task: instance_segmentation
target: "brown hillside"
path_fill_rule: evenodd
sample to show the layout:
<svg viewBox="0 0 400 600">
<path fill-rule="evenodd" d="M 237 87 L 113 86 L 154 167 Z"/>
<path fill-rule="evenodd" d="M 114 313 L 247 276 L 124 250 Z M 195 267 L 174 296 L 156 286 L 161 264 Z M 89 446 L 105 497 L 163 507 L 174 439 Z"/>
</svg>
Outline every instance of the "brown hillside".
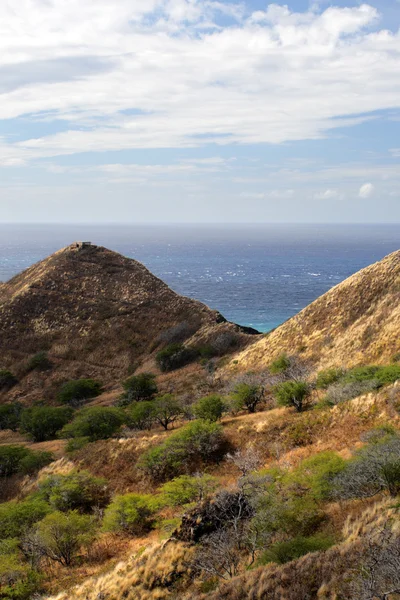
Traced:
<svg viewBox="0 0 400 600">
<path fill-rule="evenodd" d="M 0 287 L 0 368 L 9 368 L 19 376 L 20 382 L 7 397 L 25 397 L 27 393 L 33 398 L 43 395 L 50 397 L 60 381 L 75 377 L 98 377 L 103 383 L 112 384 L 131 373 L 158 350 L 169 342 L 206 343 L 229 332 L 236 343 L 245 344 L 250 337 L 239 327 L 226 321 L 220 314 L 197 301 L 180 296 L 138 262 L 104 248 L 92 245 L 85 247 L 73 244 L 28 269 Z M 26 360 L 39 351 L 46 351 L 54 366 L 51 373 L 36 371 L 26 374 Z"/>
<path fill-rule="evenodd" d="M 352 366 L 359 363 L 388 362 L 400 349 L 400 250 L 389 255 L 382 260 L 360 271 L 330 290 L 291 319 L 253 344 L 235 357 L 235 362 L 230 365 L 230 369 L 259 369 L 265 367 L 278 355 L 284 352 L 291 354 L 295 353 L 313 362 L 316 367 L 342 366 Z"/>
</svg>

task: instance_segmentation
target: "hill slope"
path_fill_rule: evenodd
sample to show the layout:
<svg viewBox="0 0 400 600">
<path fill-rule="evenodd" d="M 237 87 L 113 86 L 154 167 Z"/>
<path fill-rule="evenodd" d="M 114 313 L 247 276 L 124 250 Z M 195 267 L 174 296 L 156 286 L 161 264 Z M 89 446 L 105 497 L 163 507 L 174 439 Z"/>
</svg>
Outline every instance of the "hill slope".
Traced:
<svg viewBox="0 0 400 600">
<path fill-rule="evenodd" d="M 283 352 L 290 354 L 296 353 L 309 360 L 316 366 L 351 366 L 359 363 L 386 362 L 400 351 L 399 333 L 400 329 L 400 250 L 389 255 L 382 260 L 360 271 L 333 288 L 294 317 L 266 336 L 256 342 L 235 357 L 235 369 L 259 369 L 268 365 L 274 357 Z"/>
<path fill-rule="evenodd" d="M 54 375 L 36 373 L 25 376 L 12 393 L 24 396 L 28 393 L 35 396 L 59 380 L 82 376 L 98 377 L 108 384 L 119 380 L 140 365 L 158 348 L 172 341 L 204 342 L 227 331 L 238 338 L 237 343 L 247 342 L 250 337 L 239 327 L 229 323 L 217 312 L 197 301 L 178 295 L 137 261 L 122 256 L 105 248 L 92 245 L 85 247 L 73 244 L 26 270 L 0 287 L 0 366 L 10 368 L 20 374 L 27 359 L 37 352 L 47 351 L 54 364 Z"/>
</svg>

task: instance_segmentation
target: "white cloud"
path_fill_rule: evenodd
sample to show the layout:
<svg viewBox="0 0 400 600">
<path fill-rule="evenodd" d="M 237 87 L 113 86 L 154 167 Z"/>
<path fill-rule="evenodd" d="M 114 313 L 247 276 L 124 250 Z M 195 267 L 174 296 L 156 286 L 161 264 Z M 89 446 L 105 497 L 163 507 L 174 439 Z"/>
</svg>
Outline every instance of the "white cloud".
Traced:
<svg viewBox="0 0 400 600">
<path fill-rule="evenodd" d="M 342 197 L 342 193 L 341 195 L 338 190 L 334 189 L 326 189 L 325 191 L 316 193 L 313 198 L 323 200 L 337 199 Z"/>
<path fill-rule="evenodd" d="M 364 183 L 360 188 L 359 193 L 359 197 L 365 199 L 369 198 L 374 193 L 375 189 L 374 185 L 371 183 Z"/>
<path fill-rule="evenodd" d="M 322 138 L 331 129 L 355 124 L 367 120 L 369 112 L 400 106 L 400 35 L 386 30 L 370 31 L 379 17 L 376 9 L 366 4 L 349 8 L 327 8 L 322 12 L 293 13 L 286 7 L 274 4 L 245 18 L 245 5 L 204 0 L 132 0 L 68 0 L 23 0 L 13 3 L 0 3 L 0 90 L 2 94 L 2 119 L 29 114 L 32 120 L 64 119 L 72 122 L 68 130 L 15 143 L 6 139 L 0 145 L 1 161 L 29 161 L 44 157 L 110 150 L 199 146 L 210 140 L 218 144 L 281 143 L 287 141 Z M 222 12 L 236 20 L 236 25 L 222 25 L 218 20 Z"/>
<path fill-rule="evenodd" d="M 400 148 L 393 148 L 395 149 L 390 149 L 389 151 L 393 157 L 398 158 L 400 158 Z M 400 0 L 399 1 L 400 3 Z"/>
</svg>

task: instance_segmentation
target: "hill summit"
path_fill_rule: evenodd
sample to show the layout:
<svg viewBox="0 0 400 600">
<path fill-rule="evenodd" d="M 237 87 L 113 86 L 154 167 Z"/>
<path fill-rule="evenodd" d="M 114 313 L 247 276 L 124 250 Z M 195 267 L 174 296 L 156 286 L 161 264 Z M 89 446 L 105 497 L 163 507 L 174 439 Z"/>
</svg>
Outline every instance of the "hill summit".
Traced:
<svg viewBox="0 0 400 600">
<path fill-rule="evenodd" d="M 318 367 L 341 366 L 349 367 L 357 364 L 377 362 L 382 363 L 390 361 L 400 350 L 400 345 L 398 333 L 400 329 L 400 250 L 389 255 L 380 261 L 361 270 L 333 288 L 282 325 L 254 343 L 236 357 L 234 369 L 258 369 L 266 366 L 281 353 L 298 354 Z"/>
<path fill-rule="evenodd" d="M 28 358 L 36 353 L 45 351 L 54 365 L 54 377 L 41 377 L 40 373 L 23 378 L 12 393 L 20 395 L 42 393 L 43 388 L 64 379 L 79 377 L 99 377 L 104 381 L 112 383 L 131 373 L 159 349 L 170 343 L 208 344 L 224 335 L 225 341 L 231 336 L 232 348 L 247 343 L 254 331 L 227 322 L 222 315 L 199 302 L 177 294 L 139 262 L 102 247 L 85 242 L 79 242 L 70 245 L 31 267 L 0 286 L 0 365 L 21 372 Z"/>
</svg>

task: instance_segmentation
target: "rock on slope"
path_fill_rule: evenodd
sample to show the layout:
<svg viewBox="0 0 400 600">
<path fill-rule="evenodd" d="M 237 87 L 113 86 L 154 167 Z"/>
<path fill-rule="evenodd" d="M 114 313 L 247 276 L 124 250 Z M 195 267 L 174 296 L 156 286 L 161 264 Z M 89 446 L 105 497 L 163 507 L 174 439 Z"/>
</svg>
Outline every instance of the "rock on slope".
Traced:
<svg viewBox="0 0 400 600">
<path fill-rule="evenodd" d="M 266 367 L 275 357 L 283 352 L 290 354 L 298 354 L 302 357 L 311 361 L 316 367 L 341 366 L 351 366 L 362 363 L 388 362 L 400 349 L 400 251 L 396 251 L 378 262 L 360 271 L 330 290 L 291 319 L 247 348 L 235 357 L 235 364 L 231 363 L 228 368 L 240 370 L 260 369 Z"/>
<path fill-rule="evenodd" d="M 118 381 L 160 347 L 178 336 L 188 341 L 207 340 L 228 331 L 239 337 L 239 342 L 247 342 L 250 337 L 239 327 L 226 321 L 221 315 L 199 302 L 179 295 L 151 273 L 140 263 L 102 247 L 72 244 L 33 266 L 0 286 L 0 368 L 6 367 L 21 373 L 28 358 L 37 352 L 47 351 L 54 364 L 53 374 L 32 374 L 24 377 L 12 394 L 19 396 L 46 388 L 60 380 L 80 376 L 99 377 L 105 384 Z"/>
</svg>

